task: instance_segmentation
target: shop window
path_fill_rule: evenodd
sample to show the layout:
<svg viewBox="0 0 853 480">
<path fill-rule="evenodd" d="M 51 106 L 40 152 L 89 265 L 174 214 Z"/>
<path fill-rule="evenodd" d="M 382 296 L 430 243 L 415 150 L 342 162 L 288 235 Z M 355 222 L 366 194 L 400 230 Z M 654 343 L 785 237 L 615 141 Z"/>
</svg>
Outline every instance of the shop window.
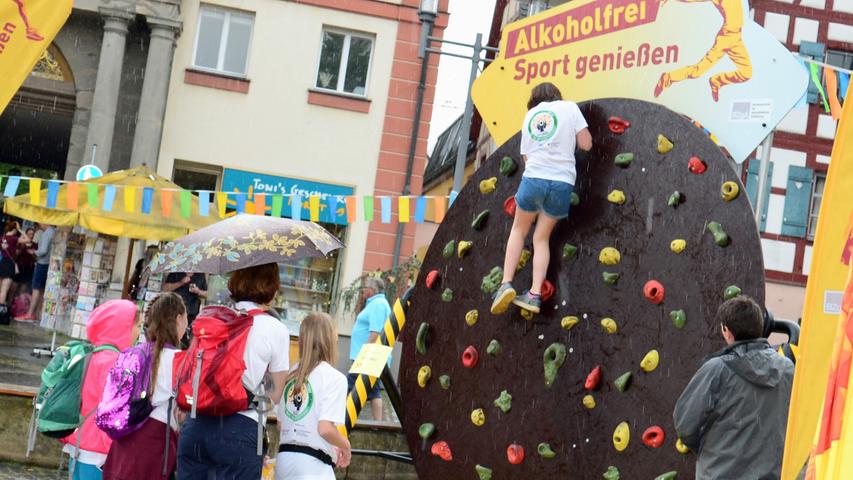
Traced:
<svg viewBox="0 0 853 480">
<path fill-rule="evenodd" d="M 317 75 L 315 86 L 320 89 L 329 90 L 361 96 L 366 96 L 370 64 L 374 41 L 372 36 L 335 29 L 324 28 L 322 35 L 322 43 Z"/>
<path fill-rule="evenodd" d="M 814 182 L 812 188 L 809 208 L 808 231 L 808 240 L 814 240 L 819 212 L 821 204 L 826 178 L 825 173 L 815 173 Z"/>
<path fill-rule="evenodd" d="M 199 15 L 193 66 L 198 69 L 234 76 L 246 77 L 247 65 L 255 14 L 206 5 L 201 5 Z"/>
<path fill-rule="evenodd" d="M 194 191 L 213 191 L 217 190 L 221 171 L 218 167 L 213 167 L 201 164 L 180 161 L 176 161 L 173 172 L 173 181 L 182 188 Z"/>
</svg>

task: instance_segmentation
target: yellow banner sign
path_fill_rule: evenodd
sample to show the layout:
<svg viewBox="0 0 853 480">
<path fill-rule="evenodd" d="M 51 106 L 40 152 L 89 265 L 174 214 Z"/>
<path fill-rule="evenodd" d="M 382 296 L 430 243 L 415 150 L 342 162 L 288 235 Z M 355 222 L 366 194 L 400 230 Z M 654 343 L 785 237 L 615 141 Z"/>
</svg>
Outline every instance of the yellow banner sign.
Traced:
<svg viewBox="0 0 853 480">
<path fill-rule="evenodd" d="M 748 19 L 748 4 L 741 0 L 576 0 L 504 27 L 499 56 L 476 81 L 472 89 L 472 98 L 496 142 L 501 145 L 519 131 L 532 86 L 547 81 L 558 86 L 566 99 L 577 102 L 601 98 L 618 97 L 639 99 L 662 104 L 697 121 L 710 130 L 739 162 L 744 160 L 806 92 L 808 77 L 804 69 L 789 51 L 758 25 Z"/>
</svg>

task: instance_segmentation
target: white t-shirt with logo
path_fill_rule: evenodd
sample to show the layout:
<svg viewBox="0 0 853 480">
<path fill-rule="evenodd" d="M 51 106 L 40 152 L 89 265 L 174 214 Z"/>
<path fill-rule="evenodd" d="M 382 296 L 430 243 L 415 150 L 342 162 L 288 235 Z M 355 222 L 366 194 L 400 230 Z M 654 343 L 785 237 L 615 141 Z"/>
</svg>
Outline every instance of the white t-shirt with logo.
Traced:
<svg viewBox="0 0 853 480">
<path fill-rule="evenodd" d="M 576 135 L 588 125 L 576 103 L 561 100 L 552 102 L 543 102 L 527 112 L 522 125 L 522 135 L 520 153 L 527 156 L 527 160 L 523 176 L 527 177 L 558 181 L 574 185 L 576 178 L 575 157 Z"/>
<path fill-rule="evenodd" d="M 333 459 L 337 459 L 335 447 L 320 436 L 318 432 L 319 422 L 324 420 L 337 424 L 343 424 L 345 420 L 346 400 L 348 387 L 346 376 L 326 362 L 321 362 L 309 375 L 300 392 L 294 391 L 295 381 L 291 380 L 286 385 L 278 413 L 278 417 L 281 430 L 280 443 L 304 445 L 326 452 Z M 276 480 L 335 479 L 334 471 L 332 467 L 311 456 L 302 453 L 286 452 L 278 455 L 276 462 Z"/>
</svg>

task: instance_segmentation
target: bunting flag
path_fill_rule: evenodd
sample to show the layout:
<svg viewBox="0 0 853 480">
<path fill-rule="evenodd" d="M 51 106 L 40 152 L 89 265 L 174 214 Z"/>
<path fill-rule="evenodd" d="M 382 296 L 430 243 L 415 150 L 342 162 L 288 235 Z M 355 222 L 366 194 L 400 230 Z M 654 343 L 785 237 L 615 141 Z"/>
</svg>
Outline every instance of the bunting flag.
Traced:
<svg viewBox="0 0 853 480">
<path fill-rule="evenodd" d="M 225 218 L 227 210 L 227 202 L 228 196 L 226 192 L 216 192 L 217 207 L 217 211 L 219 218 Z"/>
<path fill-rule="evenodd" d="M 247 194 L 238 192 L 235 196 L 235 210 L 237 214 L 243 214 L 246 210 Z"/>
<path fill-rule="evenodd" d="M 410 205 L 408 196 L 399 196 L 398 199 L 398 221 L 401 223 L 408 223 L 410 220 Z"/>
<path fill-rule="evenodd" d="M 320 207 L 320 197 L 317 195 L 310 195 L 308 201 L 309 199 L 309 215 L 310 221 L 315 222 L 319 221 Z"/>
<path fill-rule="evenodd" d="M 850 74 L 846 72 L 839 72 L 838 78 L 839 86 L 839 94 L 842 101 L 845 101 L 849 86 Z"/>
<path fill-rule="evenodd" d="M 253 197 L 253 213 L 257 215 L 266 215 L 266 194 L 260 193 L 255 193 Z"/>
<path fill-rule="evenodd" d="M 207 191 L 199 191 L 199 215 L 207 218 L 210 214 L 210 205 L 211 201 L 210 196 L 211 192 Z"/>
<path fill-rule="evenodd" d="M 386 196 L 382 196 L 384 197 L 380 197 L 381 207 L 381 222 L 386 224 L 391 222 L 391 198 Z"/>
<path fill-rule="evenodd" d="M 837 95 L 838 89 L 838 84 L 835 70 L 825 66 L 824 69 L 824 77 L 826 84 L 826 92 L 828 97 L 831 114 L 834 120 L 839 120 L 841 113 L 841 104 Z"/>
<path fill-rule="evenodd" d="M 79 183 L 73 182 L 67 185 L 66 196 L 66 208 L 73 211 L 78 209 L 79 201 Z"/>
<path fill-rule="evenodd" d="M 180 200 L 181 214 L 182 218 L 189 218 L 191 215 L 192 196 L 192 192 L 188 190 L 182 190 L 180 193 Z"/>
<path fill-rule="evenodd" d="M 435 197 L 434 210 L 435 214 L 434 223 L 441 223 L 445 217 L 447 205 L 447 199 L 443 197 Z"/>
<path fill-rule="evenodd" d="M 111 212 L 113 208 L 114 203 L 116 194 L 116 187 L 112 185 L 104 185 L 104 193 L 102 209 L 106 212 Z"/>
<path fill-rule="evenodd" d="M 10 176 L 7 181 L 4 191 L 4 196 L 9 197 L 16 196 L 17 194 L 18 187 L 20 183 L 21 177 L 15 176 Z"/>
<path fill-rule="evenodd" d="M 280 218 L 281 216 L 282 218 L 283 202 L 284 198 L 283 195 L 277 194 L 278 195 L 273 195 L 272 199 L 271 212 L 271 216 Z"/>
<path fill-rule="evenodd" d="M 302 209 L 302 197 L 299 195 L 293 195 L 291 198 L 291 219 L 296 220 L 302 220 L 302 215 L 301 211 Z"/>
<path fill-rule="evenodd" d="M 372 222 L 374 218 L 374 196 L 365 196 L 363 201 L 364 209 L 363 207 L 364 213 L 364 221 Z"/>
<path fill-rule="evenodd" d="M 98 184 L 90 183 L 86 183 L 87 191 L 87 201 L 88 207 L 93 209 L 97 208 L 98 202 Z"/>
<path fill-rule="evenodd" d="M 132 213 L 136 211 L 137 188 L 130 186 L 124 186 L 123 192 L 124 208 L 125 212 Z"/>
<path fill-rule="evenodd" d="M 41 205 L 41 188 L 42 180 L 39 178 L 31 178 L 29 181 L 29 187 L 30 203 L 34 205 Z"/>
<path fill-rule="evenodd" d="M 151 214 L 153 203 L 153 189 L 149 187 L 145 187 L 143 190 L 143 196 L 142 205 L 141 209 L 143 214 Z"/>
<path fill-rule="evenodd" d="M 427 203 L 427 198 L 423 196 L 418 196 L 416 202 L 415 212 L 414 219 L 415 223 L 420 224 L 424 222 L 425 218 L 426 209 Z"/>
<path fill-rule="evenodd" d="M 169 217 L 171 213 L 172 204 L 172 200 L 173 190 L 162 189 L 161 192 L 161 211 L 164 216 Z"/>
<path fill-rule="evenodd" d="M 347 223 L 354 223 L 357 217 L 356 204 L 356 197 L 352 196 L 345 197 L 346 211 Z"/>
<path fill-rule="evenodd" d="M 826 114 L 830 112 L 830 110 L 827 99 L 826 94 L 822 85 L 819 78 L 820 66 L 814 63 L 809 63 L 809 67 L 810 71 L 811 79 L 816 88 L 817 88 L 822 100 Z"/>
<path fill-rule="evenodd" d="M 53 180 L 48 181 L 47 204 L 46 206 L 49 208 L 56 208 L 60 184 L 57 180 Z"/>
<path fill-rule="evenodd" d="M 337 211 L 338 209 L 338 199 L 336 195 L 328 195 L 328 199 L 330 218 L 330 222 L 336 222 L 338 215 Z"/>
</svg>

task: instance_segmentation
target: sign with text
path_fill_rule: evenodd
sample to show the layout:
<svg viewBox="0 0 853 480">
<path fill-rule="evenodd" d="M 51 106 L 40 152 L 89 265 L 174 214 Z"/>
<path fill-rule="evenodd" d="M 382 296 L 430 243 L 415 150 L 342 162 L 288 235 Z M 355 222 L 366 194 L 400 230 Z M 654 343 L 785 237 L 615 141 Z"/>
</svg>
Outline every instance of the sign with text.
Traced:
<svg viewBox="0 0 853 480">
<path fill-rule="evenodd" d="M 363 346 L 348 373 L 363 374 L 379 378 L 386 365 L 393 349 L 392 347 L 383 345 L 378 343 L 368 343 Z"/>
<path fill-rule="evenodd" d="M 713 133 L 738 162 L 743 161 L 798 101 L 806 91 L 808 80 L 806 71 L 787 49 L 748 17 L 748 6 L 746 0 L 576 0 L 510 24 L 504 28 L 499 55 L 477 80 L 472 89 L 472 98 L 497 144 L 502 144 L 518 132 L 527 109 L 526 104 L 533 87 L 544 82 L 555 83 L 566 99 L 576 102 L 613 97 L 632 98 L 662 104 L 697 121 Z"/>
</svg>

